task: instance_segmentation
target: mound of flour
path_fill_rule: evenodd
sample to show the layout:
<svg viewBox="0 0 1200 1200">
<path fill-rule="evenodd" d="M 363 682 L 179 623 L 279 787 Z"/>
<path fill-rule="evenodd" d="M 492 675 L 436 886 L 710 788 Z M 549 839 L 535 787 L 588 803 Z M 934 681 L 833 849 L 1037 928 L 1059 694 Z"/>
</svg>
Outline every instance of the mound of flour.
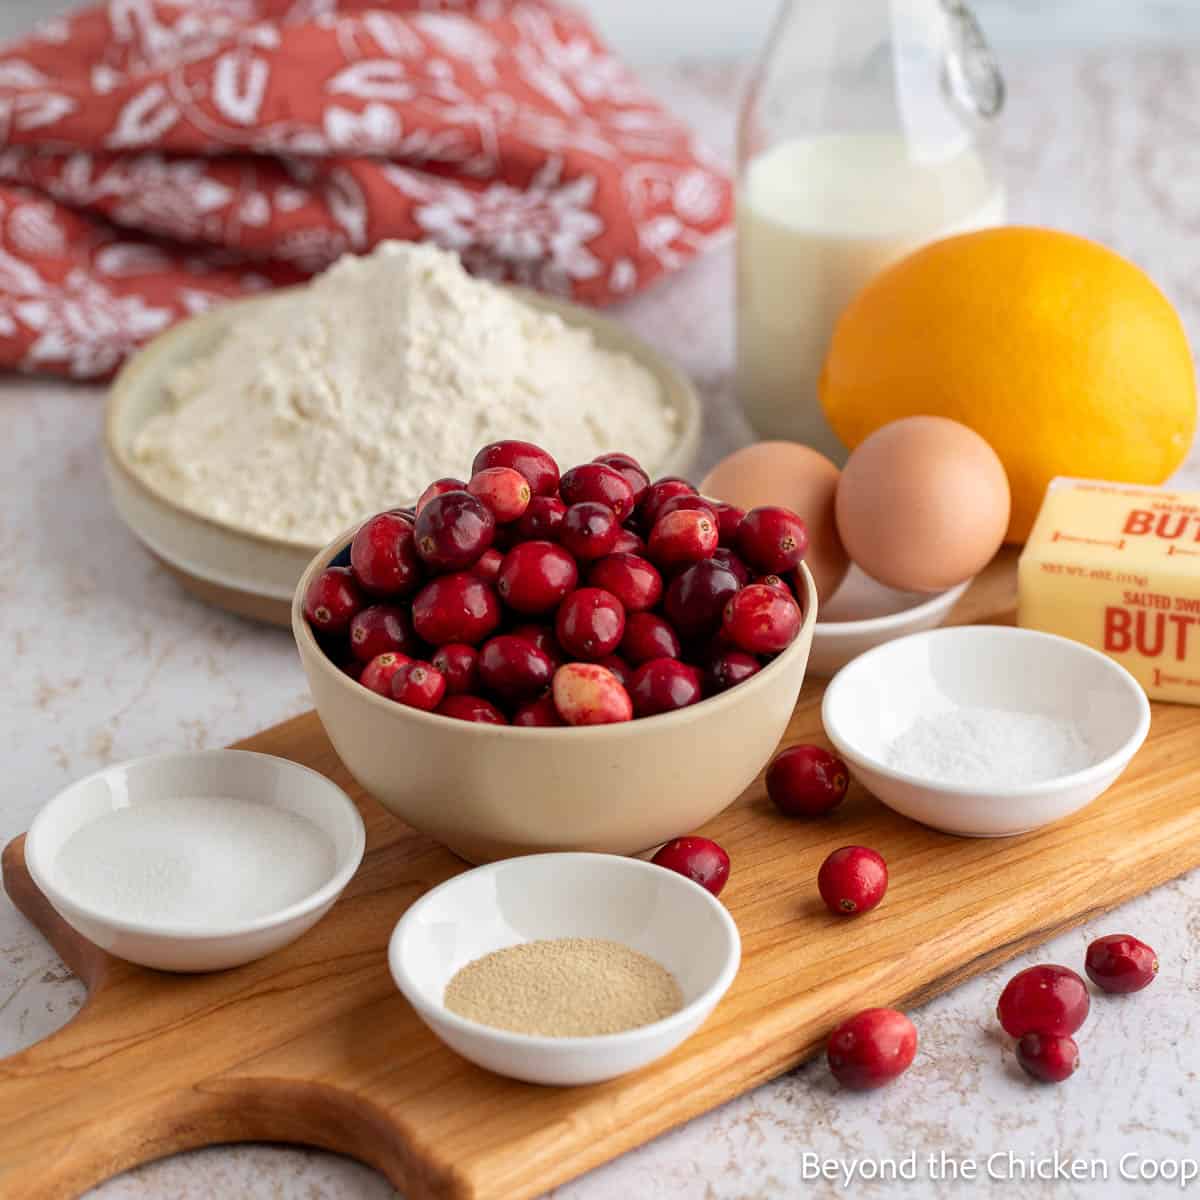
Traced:
<svg viewBox="0 0 1200 1200">
<path fill-rule="evenodd" d="M 565 468 L 609 450 L 624 449 L 653 464 L 673 442 L 673 421 L 654 378 L 631 358 L 599 349 L 589 333 L 530 307 L 499 286 L 469 277 L 454 255 L 429 246 L 386 241 L 367 257 L 345 257 L 296 296 L 283 296 L 232 328 L 211 356 L 177 370 L 168 381 L 172 407 L 148 422 L 133 444 L 134 457 L 147 481 L 189 509 L 251 532 L 306 543 L 327 542 L 342 528 L 378 510 L 411 501 L 437 476 L 465 477 L 478 447 L 503 438 L 529 439 L 547 448 Z"/>
</svg>

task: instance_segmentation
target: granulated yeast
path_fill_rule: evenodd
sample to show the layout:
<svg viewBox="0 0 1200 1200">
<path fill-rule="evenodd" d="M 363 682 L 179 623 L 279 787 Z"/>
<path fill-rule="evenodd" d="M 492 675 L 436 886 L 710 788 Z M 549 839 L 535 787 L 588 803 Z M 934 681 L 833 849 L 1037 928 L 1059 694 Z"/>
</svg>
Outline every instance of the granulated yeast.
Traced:
<svg viewBox="0 0 1200 1200">
<path fill-rule="evenodd" d="M 646 1025 L 669 1016 L 683 1007 L 682 993 L 674 977 L 655 960 L 615 941 L 590 938 L 566 938 L 528 942 L 485 955 L 459 970 L 446 987 L 444 1002 L 450 1011 L 483 1024 L 515 1032 L 552 1037 L 589 1036 L 615 1033 Z"/>
</svg>

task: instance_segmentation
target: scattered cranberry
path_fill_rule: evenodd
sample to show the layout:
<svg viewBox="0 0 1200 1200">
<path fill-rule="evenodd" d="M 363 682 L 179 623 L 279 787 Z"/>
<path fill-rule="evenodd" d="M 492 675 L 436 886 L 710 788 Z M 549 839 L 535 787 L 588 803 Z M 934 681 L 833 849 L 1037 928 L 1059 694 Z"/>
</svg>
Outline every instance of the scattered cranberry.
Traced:
<svg viewBox="0 0 1200 1200">
<path fill-rule="evenodd" d="M 716 502 L 715 509 L 718 520 L 719 534 L 719 542 L 722 547 L 733 547 L 736 542 L 737 530 L 746 514 L 744 510 L 737 506 L 726 502 Z"/>
<path fill-rule="evenodd" d="M 761 584 L 752 584 L 743 588 L 730 599 L 724 611 L 723 629 L 734 645 L 749 653 L 764 654 L 782 651 L 794 640 L 800 628 L 802 619 L 799 607 L 791 596 L 781 590 Z"/>
<path fill-rule="evenodd" d="M 438 571 L 455 571 L 471 566 L 493 542 L 496 526 L 495 519 L 489 509 L 476 497 L 465 491 L 452 491 L 432 498 L 419 512 L 415 526 L 416 550 L 426 564 Z"/>
<path fill-rule="evenodd" d="M 474 647 L 460 643 L 449 643 L 439 647 L 432 657 L 432 664 L 444 677 L 446 684 L 446 692 L 451 695 L 472 693 L 478 685 L 478 652 Z"/>
<path fill-rule="evenodd" d="M 691 509 L 680 509 L 658 518 L 651 531 L 648 542 L 648 554 L 651 560 L 663 570 L 670 571 L 710 557 L 717 547 L 718 533 L 715 519 L 710 512 Z"/>
<path fill-rule="evenodd" d="M 619 531 L 610 556 L 622 553 L 637 555 L 644 558 L 646 549 L 644 540 L 628 526 L 622 526 Z"/>
<path fill-rule="evenodd" d="M 519 519 L 526 510 L 532 497 L 530 485 L 521 473 L 509 467 L 496 466 L 484 469 L 473 475 L 467 486 L 467 491 L 483 502 L 492 513 L 497 523 L 506 524 Z"/>
<path fill-rule="evenodd" d="M 493 583 L 497 581 L 504 554 L 494 546 L 488 548 L 470 568 L 472 573 L 488 582 Z"/>
<path fill-rule="evenodd" d="M 494 637 L 484 643 L 479 652 L 478 665 L 479 678 L 483 688 L 505 703 L 515 703 L 529 700 L 544 692 L 550 685 L 554 670 L 550 658 L 529 640 L 511 634 Z"/>
<path fill-rule="evenodd" d="M 477 696 L 465 694 L 446 695 L 436 711 L 440 715 L 469 722 L 502 725 L 508 724 L 507 720 L 502 712 L 488 701 Z"/>
<path fill-rule="evenodd" d="M 661 574 L 648 560 L 632 553 L 613 553 L 595 562 L 588 571 L 588 583 L 592 586 L 606 589 L 619 599 L 627 612 L 637 612 L 653 609 L 663 595 L 663 582 Z"/>
<path fill-rule="evenodd" d="M 585 586 L 568 595 L 558 610 L 555 629 L 558 642 L 569 656 L 579 659 L 592 660 L 611 654 L 621 642 L 625 627 L 625 611 L 618 597 L 602 588 Z"/>
<path fill-rule="evenodd" d="M 777 809 L 788 816 L 805 817 L 819 817 L 835 809 L 845 797 L 849 783 L 849 773 L 845 762 L 827 749 L 812 745 L 798 745 L 782 751 L 770 765 L 766 774 L 766 786 L 769 797 Z"/>
<path fill-rule="evenodd" d="M 634 673 L 630 694 L 638 717 L 647 717 L 677 710 L 699 702 L 703 698 L 702 676 L 697 668 L 673 658 L 658 658 L 643 663 Z"/>
<path fill-rule="evenodd" d="M 606 505 L 593 501 L 585 501 L 569 506 L 558 532 L 560 544 L 577 559 L 583 561 L 593 561 L 612 553 L 620 532 L 620 524 L 613 510 Z"/>
<path fill-rule="evenodd" d="M 410 655 L 416 652 L 417 648 L 409 617 L 406 610 L 397 605 L 375 604 L 359 611 L 351 620 L 349 627 L 350 650 L 354 657 L 362 662 L 368 662 L 380 654 L 390 652 L 399 652 Z"/>
<path fill-rule="evenodd" d="M 432 711 L 440 704 L 446 692 L 446 680 L 436 668 L 429 664 L 413 661 L 401 665 L 392 675 L 390 687 L 392 698 L 405 705 L 427 711 Z"/>
<path fill-rule="evenodd" d="M 1159 961 L 1153 948 L 1129 934 L 1113 934 L 1098 938 L 1089 945 L 1085 959 L 1085 969 L 1088 976 L 1098 987 L 1109 993 L 1126 994 L 1142 990 L 1154 980 L 1159 969 Z"/>
<path fill-rule="evenodd" d="M 718 694 L 745 681 L 761 669 L 761 665 L 757 657 L 732 648 L 723 648 L 715 651 L 710 657 L 705 674 L 706 691 L 710 694 Z"/>
<path fill-rule="evenodd" d="M 416 551 L 412 522 L 397 512 L 384 512 L 365 522 L 356 533 L 351 544 L 351 567 L 356 578 L 366 591 L 375 595 L 409 595 L 419 584 L 423 574 L 421 563 Z"/>
<path fill-rule="evenodd" d="M 888 874 L 885 861 L 875 850 L 861 846 L 848 846 L 836 850 L 827 857 L 818 873 L 818 888 L 822 898 L 831 912 L 843 916 L 859 914 L 869 911 L 879 904 L 887 890 Z"/>
<path fill-rule="evenodd" d="M 558 643 L 552 626 L 529 623 L 516 626 L 507 631 L 512 635 L 530 642 L 548 658 L 555 670 L 565 662 L 562 650 Z"/>
<path fill-rule="evenodd" d="M 626 620 L 625 631 L 618 651 L 626 661 L 635 666 L 657 658 L 678 658 L 682 652 L 682 646 L 677 633 L 664 619 L 655 614 L 647 612 L 628 613 Z"/>
<path fill-rule="evenodd" d="M 340 634 L 347 630 L 353 617 L 365 605 L 362 594 L 350 567 L 328 567 L 312 580 L 305 596 L 303 610 L 305 617 L 316 630 L 324 634 Z"/>
<path fill-rule="evenodd" d="M 719 564 L 730 570 L 737 578 L 740 586 L 745 586 L 752 582 L 753 574 L 747 565 L 734 550 L 720 545 L 711 557 L 711 561 Z"/>
<path fill-rule="evenodd" d="M 642 528 L 648 530 L 652 528 L 657 519 L 659 506 L 671 497 L 681 495 L 696 495 L 696 489 L 687 481 L 677 477 L 666 477 L 653 482 L 643 495 L 638 507 L 637 514 Z"/>
<path fill-rule="evenodd" d="M 430 484 L 421 494 L 414 509 L 414 524 L 416 517 L 430 501 L 438 496 L 454 491 L 466 490 L 467 485 L 465 481 L 450 477 L 446 477 L 437 480 Z"/>
<path fill-rule="evenodd" d="M 650 485 L 649 477 L 636 459 L 627 454 L 619 452 L 610 452 L 597 457 L 592 461 L 609 466 L 618 471 L 629 485 L 634 495 L 634 506 L 638 504 Z"/>
<path fill-rule="evenodd" d="M 622 658 L 616 654 L 612 654 L 597 660 L 599 665 L 604 667 L 612 672 L 627 691 L 631 688 L 634 676 L 634 669 Z"/>
<path fill-rule="evenodd" d="M 501 598 L 508 607 L 522 614 L 531 615 L 553 611 L 578 583 L 578 568 L 570 553 L 556 544 L 548 541 L 532 541 L 518 544 L 508 551 L 502 563 L 496 585 Z"/>
<path fill-rule="evenodd" d="M 391 689 L 392 679 L 400 668 L 412 661 L 406 654 L 390 652 L 378 655 L 363 667 L 359 680 L 362 685 L 382 696 L 390 698 L 392 694 Z"/>
<path fill-rule="evenodd" d="M 475 645 L 486 639 L 498 627 L 501 617 L 500 606 L 494 588 L 468 571 L 435 577 L 414 597 L 412 613 L 413 624 L 418 636 L 437 647 L 451 642 Z"/>
<path fill-rule="evenodd" d="M 904 1014 L 889 1008 L 873 1008 L 859 1013 L 837 1026 L 830 1034 L 826 1050 L 828 1064 L 832 1073 L 841 1085 L 852 1090 L 872 1090 L 882 1086 L 904 1073 L 914 1060 L 918 1041 L 916 1028 Z"/>
<path fill-rule="evenodd" d="M 1090 1008 L 1090 997 L 1085 983 L 1078 974 L 1066 967 L 1055 965 L 1038 965 L 1021 971 L 1007 983 L 998 1001 L 997 1016 L 1001 1025 L 1011 1036 L 1019 1038 L 1030 1032 L 1049 1036 L 1070 1036 L 1084 1023 Z"/>
<path fill-rule="evenodd" d="M 718 843 L 706 838 L 690 836 L 676 838 L 666 843 L 656 852 L 651 861 L 655 864 L 685 876 L 716 896 L 720 894 L 728 880 L 730 872 L 730 860 L 726 851 Z"/>
<path fill-rule="evenodd" d="M 581 726 L 615 723 L 632 720 L 632 702 L 628 693 L 611 671 L 592 663 L 568 663 L 555 672 L 552 687 L 553 702 L 560 716 L 570 725 Z"/>
<path fill-rule="evenodd" d="M 742 558 L 759 572 L 766 574 L 782 574 L 796 567 L 807 551 L 809 539 L 805 523 L 797 514 L 785 508 L 774 506 L 764 506 L 750 510 L 743 519 L 737 530 L 736 547 Z"/>
<path fill-rule="evenodd" d="M 528 507 L 517 522 L 515 528 L 517 537 L 522 541 L 554 540 L 566 512 L 566 505 L 557 496 L 533 496 L 530 501 Z"/>
<path fill-rule="evenodd" d="M 1078 1068 L 1080 1059 L 1077 1045 L 1072 1037 L 1027 1033 L 1018 1040 L 1016 1046 L 1016 1057 L 1019 1064 L 1029 1075 L 1043 1082 L 1058 1083 L 1070 1077 Z"/>
<path fill-rule="evenodd" d="M 604 504 L 613 510 L 619 521 L 623 521 L 633 511 L 635 499 L 633 489 L 623 475 L 611 466 L 593 462 L 572 468 L 562 476 L 560 484 L 560 495 L 568 506 L 578 503 L 592 501 Z"/>
<path fill-rule="evenodd" d="M 512 725 L 522 727 L 563 727 L 566 723 L 559 715 L 552 696 L 548 693 L 535 700 L 527 702 L 516 709 L 513 715 Z"/>
<path fill-rule="evenodd" d="M 727 568 L 710 560 L 705 560 L 693 564 L 681 572 L 672 582 L 666 593 L 664 612 L 677 631 L 685 638 L 711 634 L 721 627 L 724 607 L 739 589 L 737 577 Z"/>
<path fill-rule="evenodd" d="M 559 486 L 559 472 L 557 464 L 549 453 L 534 444 L 518 440 L 504 440 L 484 446 L 476 455 L 472 465 L 472 475 L 491 467 L 507 467 L 516 470 L 525 477 L 534 495 L 553 495 Z"/>
</svg>

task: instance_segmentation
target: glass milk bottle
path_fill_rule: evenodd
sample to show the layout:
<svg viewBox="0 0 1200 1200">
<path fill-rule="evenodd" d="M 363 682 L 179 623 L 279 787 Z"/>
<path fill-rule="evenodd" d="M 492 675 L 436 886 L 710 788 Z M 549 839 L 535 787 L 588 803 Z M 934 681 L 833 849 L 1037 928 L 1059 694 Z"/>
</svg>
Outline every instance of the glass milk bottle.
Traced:
<svg viewBox="0 0 1200 1200">
<path fill-rule="evenodd" d="M 1005 197 L 979 140 L 1003 105 L 1003 83 L 980 29 L 960 0 L 785 0 L 743 103 L 739 129 L 737 326 L 738 330 L 738 390 L 748 418 L 760 437 L 806 442 L 841 463 L 847 454 L 823 418 L 817 391 L 820 373 L 836 320 L 849 301 L 881 269 L 928 241 L 1004 221 Z"/>
</svg>

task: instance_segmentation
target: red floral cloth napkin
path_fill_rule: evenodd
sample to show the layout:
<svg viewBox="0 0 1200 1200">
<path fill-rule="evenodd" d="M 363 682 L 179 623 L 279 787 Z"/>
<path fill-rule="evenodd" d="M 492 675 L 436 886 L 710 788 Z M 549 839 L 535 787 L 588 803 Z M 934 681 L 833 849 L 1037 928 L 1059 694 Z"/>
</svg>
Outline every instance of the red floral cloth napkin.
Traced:
<svg viewBox="0 0 1200 1200">
<path fill-rule="evenodd" d="M 111 372 L 128 352 L 173 322 L 229 296 L 305 278 L 346 252 L 362 252 L 383 238 L 428 239 L 459 252 L 472 271 L 601 304 L 629 295 L 694 256 L 729 222 L 732 200 L 729 182 L 695 145 L 687 129 L 661 107 L 605 48 L 579 13 L 544 0 L 107 0 L 0 50 L 0 366 L 94 378 Z"/>
</svg>

